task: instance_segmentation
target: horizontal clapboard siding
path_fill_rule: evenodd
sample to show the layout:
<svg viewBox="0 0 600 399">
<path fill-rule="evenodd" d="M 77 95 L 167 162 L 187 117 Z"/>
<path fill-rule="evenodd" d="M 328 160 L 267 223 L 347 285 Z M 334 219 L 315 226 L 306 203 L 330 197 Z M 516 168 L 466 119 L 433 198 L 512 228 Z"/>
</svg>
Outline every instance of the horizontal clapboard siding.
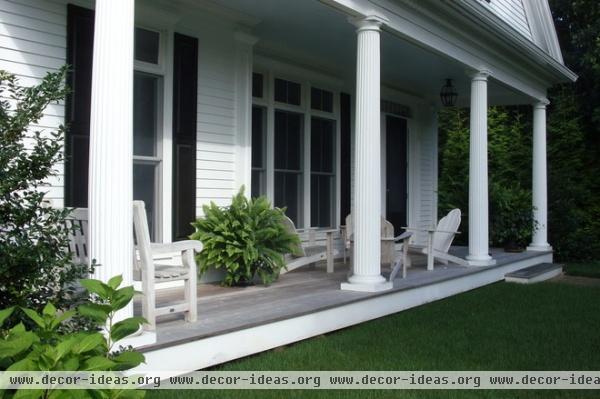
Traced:
<svg viewBox="0 0 600 399">
<path fill-rule="evenodd" d="M 480 0 L 481 4 L 502 19 L 527 38 L 532 40 L 531 30 L 528 22 L 522 0 L 490 0 L 489 2 L 485 0 Z"/>
<path fill-rule="evenodd" d="M 66 63 L 66 6 L 60 2 L 45 0 L 0 0 L 0 68 L 12 73 L 18 77 L 21 85 L 28 86 L 38 84 L 47 73 L 56 71 Z M 36 125 L 30 126 L 29 130 L 49 132 L 54 131 L 64 122 L 64 103 L 50 105 L 45 111 L 43 116 Z M 48 179 L 47 186 L 41 188 L 54 205 L 60 207 L 64 206 L 64 167 L 62 163 L 55 166 L 56 175 Z"/>
<path fill-rule="evenodd" d="M 202 206 L 208 204 L 212 201 L 221 206 L 230 205 L 231 197 L 236 193 L 235 180 L 236 176 L 235 169 L 236 122 L 235 117 L 235 53 L 233 39 L 231 32 L 222 32 L 218 34 L 198 33 L 199 43 L 197 130 L 197 188 L 196 192 L 197 216 L 203 215 Z M 210 40 L 202 39 L 210 36 Z"/>
</svg>

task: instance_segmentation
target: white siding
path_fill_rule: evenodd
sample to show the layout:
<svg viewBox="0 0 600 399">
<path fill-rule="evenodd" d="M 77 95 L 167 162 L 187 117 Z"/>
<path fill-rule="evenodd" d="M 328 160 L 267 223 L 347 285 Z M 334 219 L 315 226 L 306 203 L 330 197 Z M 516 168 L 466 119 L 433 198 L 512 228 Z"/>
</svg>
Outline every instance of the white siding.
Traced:
<svg viewBox="0 0 600 399">
<path fill-rule="evenodd" d="M 66 61 L 66 6 L 57 2 L 46 0 L 0 0 L 0 68 L 8 71 L 16 75 L 23 86 L 30 86 L 36 84 L 49 72 L 57 71 Z M 46 109 L 43 118 L 35 125 L 30 127 L 32 131 L 41 130 L 49 132 L 54 131 L 60 124 L 64 123 L 64 103 L 51 105 Z M 63 207 L 64 200 L 64 166 L 60 164 L 56 167 L 57 175 L 49 180 L 49 186 L 42 189 L 47 192 L 47 198 L 51 200 L 55 206 Z"/>
<path fill-rule="evenodd" d="M 530 28 L 522 1 L 523 0 L 490 0 L 489 2 L 486 0 L 480 0 L 480 3 L 502 19 L 531 41 L 532 39 Z"/>
<path fill-rule="evenodd" d="M 416 188 L 418 191 L 416 199 L 416 209 L 417 219 L 414 224 L 421 229 L 429 229 L 435 227 L 437 223 L 437 158 L 438 154 L 437 147 L 437 114 L 430 108 L 425 106 L 421 107 L 420 118 L 420 129 L 418 133 L 419 146 L 418 151 L 418 183 Z M 416 235 L 415 241 L 420 244 L 425 244 L 427 239 L 426 233 L 420 232 Z"/>
<path fill-rule="evenodd" d="M 199 48 L 197 122 L 197 199 L 196 203 L 198 216 L 202 215 L 202 205 L 207 204 L 213 201 L 219 205 L 229 205 L 232 196 L 237 192 L 236 181 L 235 157 L 236 147 L 236 133 L 235 48 L 232 30 L 198 32 Z"/>
</svg>

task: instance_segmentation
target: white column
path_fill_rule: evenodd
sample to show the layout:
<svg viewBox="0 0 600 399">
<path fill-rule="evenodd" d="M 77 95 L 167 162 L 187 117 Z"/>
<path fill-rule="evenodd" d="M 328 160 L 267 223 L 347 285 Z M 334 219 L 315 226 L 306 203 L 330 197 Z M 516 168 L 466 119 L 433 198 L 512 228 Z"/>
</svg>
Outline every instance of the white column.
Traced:
<svg viewBox="0 0 600 399">
<path fill-rule="evenodd" d="M 89 201 L 90 257 L 98 262 L 95 277 L 105 281 L 115 275 L 123 275 L 123 285 L 132 285 L 133 251 L 132 206 L 133 76 L 134 0 L 96 0 L 96 6 L 93 58 L 90 138 Z M 131 304 L 117 314 L 119 319 L 131 316 L 134 312 Z"/>
<path fill-rule="evenodd" d="M 471 265 L 488 265 L 496 263 L 489 254 L 489 226 L 488 195 L 488 162 L 487 139 L 487 79 L 490 73 L 486 71 L 478 71 L 472 75 L 471 90 L 470 125 L 470 153 L 469 186 L 469 252 L 467 259 Z"/>
<path fill-rule="evenodd" d="M 353 21 L 357 28 L 358 41 L 357 56 L 356 107 L 355 130 L 356 156 L 354 199 L 354 241 L 353 274 L 346 283 L 342 283 L 341 289 L 373 292 L 392 288 L 392 284 L 381 275 L 380 266 L 381 251 L 380 236 L 381 199 L 380 134 L 380 27 L 384 21 L 380 18 L 373 16 Z"/>
<path fill-rule="evenodd" d="M 547 168 L 546 145 L 546 107 L 549 103 L 546 99 L 537 103 L 533 107 L 533 153 L 532 200 L 534 220 L 532 244 L 526 249 L 536 251 L 548 251 L 553 250 L 547 241 Z"/>
<path fill-rule="evenodd" d="M 245 195 L 250 199 L 251 191 L 251 151 L 252 127 L 251 123 L 252 109 L 252 80 L 253 58 L 253 46 L 257 42 L 257 38 L 243 31 L 238 31 L 233 35 L 236 42 L 236 125 L 237 129 L 236 162 L 236 190 L 243 185 L 245 186 Z"/>
</svg>

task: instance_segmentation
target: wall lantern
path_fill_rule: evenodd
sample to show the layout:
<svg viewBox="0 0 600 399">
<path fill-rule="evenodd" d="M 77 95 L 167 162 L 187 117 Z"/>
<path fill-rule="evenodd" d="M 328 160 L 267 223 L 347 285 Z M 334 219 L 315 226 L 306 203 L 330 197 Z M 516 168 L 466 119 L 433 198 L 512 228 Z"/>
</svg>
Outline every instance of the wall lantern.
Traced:
<svg viewBox="0 0 600 399">
<path fill-rule="evenodd" d="M 446 79 L 446 84 L 442 88 L 440 92 L 440 98 L 443 106 L 447 107 L 451 107 L 455 105 L 458 95 L 455 88 L 452 84 L 452 79 Z"/>
</svg>

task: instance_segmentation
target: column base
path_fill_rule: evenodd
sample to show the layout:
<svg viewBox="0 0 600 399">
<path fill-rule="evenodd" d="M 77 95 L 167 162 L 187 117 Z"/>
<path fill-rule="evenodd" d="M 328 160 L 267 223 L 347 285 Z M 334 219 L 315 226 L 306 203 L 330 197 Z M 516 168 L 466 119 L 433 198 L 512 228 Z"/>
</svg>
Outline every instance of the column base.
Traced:
<svg viewBox="0 0 600 399">
<path fill-rule="evenodd" d="M 536 244 L 532 243 L 525 249 L 528 251 L 533 251 L 544 252 L 553 251 L 552 247 L 547 243 L 545 244 Z"/>
<path fill-rule="evenodd" d="M 341 283 L 341 289 L 344 290 L 356 291 L 365 292 L 376 292 L 385 291 L 393 288 L 393 282 L 387 281 L 384 277 L 380 275 L 376 276 L 365 276 L 353 275 L 348 278 L 348 282 Z"/>
<path fill-rule="evenodd" d="M 468 262 L 469 266 L 491 266 L 496 264 L 496 260 L 491 257 L 492 256 L 486 255 L 469 255 L 465 258 Z"/>
</svg>

